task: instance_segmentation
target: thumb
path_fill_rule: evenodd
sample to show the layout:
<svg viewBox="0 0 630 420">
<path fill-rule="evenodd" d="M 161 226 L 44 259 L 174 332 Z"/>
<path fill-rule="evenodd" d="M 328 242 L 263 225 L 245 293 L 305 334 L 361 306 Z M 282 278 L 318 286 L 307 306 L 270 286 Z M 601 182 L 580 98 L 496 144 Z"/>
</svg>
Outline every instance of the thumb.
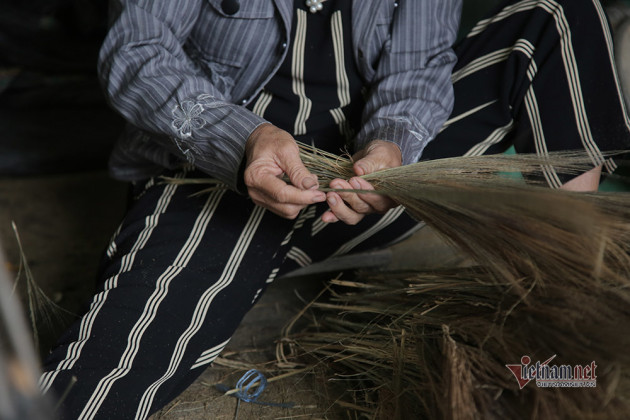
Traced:
<svg viewBox="0 0 630 420">
<path fill-rule="evenodd" d="M 353 166 L 355 173 L 360 176 L 370 174 L 385 169 L 401 165 L 401 157 L 400 148 L 394 143 L 376 140 L 369 144 L 365 151 L 365 154 L 358 159 Z"/>
<path fill-rule="evenodd" d="M 359 176 L 367 175 L 376 171 L 376 164 L 370 159 L 369 155 L 364 158 L 354 163 L 354 172 Z"/>
<path fill-rule="evenodd" d="M 284 170 L 293 185 L 299 188 L 306 189 L 315 189 L 318 185 L 317 176 L 309 172 L 299 157 L 299 154 L 294 155 L 293 154 L 285 156 Z"/>
<path fill-rule="evenodd" d="M 389 167 L 387 161 L 381 153 L 379 153 L 378 148 L 370 151 L 362 158 L 355 162 L 355 164 L 353 165 L 355 173 L 360 176 L 366 175 Z"/>
</svg>

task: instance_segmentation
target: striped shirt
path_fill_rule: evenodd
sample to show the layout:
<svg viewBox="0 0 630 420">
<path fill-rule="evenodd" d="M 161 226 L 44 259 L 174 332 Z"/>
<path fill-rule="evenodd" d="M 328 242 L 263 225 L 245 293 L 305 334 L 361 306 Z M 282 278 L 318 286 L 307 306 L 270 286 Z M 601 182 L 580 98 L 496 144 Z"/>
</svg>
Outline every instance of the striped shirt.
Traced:
<svg viewBox="0 0 630 420">
<path fill-rule="evenodd" d="M 130 123 L 114 148 L 110 161 L 111 173 L 115 178 L 133 180 L 155 175 L 165 168 L 173 168 L 187 161 L 203 171 L 235 188 L 246 141 L 253 130 L 266 121 L 245 107 L 273 77 L 286 57 L 294 17 L 293 0 L 239 0 L 240 9 L 230 16 L 221 8 L 222 0 L 120 0 L 113 2 L 112 24 L 99 54 L 99 77 L 110 104 Z M 351 2 L 352 57 L 367 88 L 367 97 L 354 147 L 358 150 L 374 139 L 392 141 L 401 148 L 404 165 L 417 161 L 426 145 L 438 132 L 453 107 L 453 91 L 450 75 L 456 58 L 451 48 L 456 36 L 462 0 L 344 0 Z"/>
</svg>

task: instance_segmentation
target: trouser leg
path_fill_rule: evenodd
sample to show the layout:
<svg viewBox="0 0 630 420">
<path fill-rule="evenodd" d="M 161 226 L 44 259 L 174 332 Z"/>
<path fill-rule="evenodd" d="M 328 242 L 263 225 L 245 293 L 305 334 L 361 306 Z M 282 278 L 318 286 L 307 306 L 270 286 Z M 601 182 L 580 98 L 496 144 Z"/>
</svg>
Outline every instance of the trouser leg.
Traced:
<svg viewBox="0 0 630 420">
<path fill-rule="evenodd" d="M 373 215 L 356 226 L 316 224 L 325 206 L 313 206 L 305 210 L 296 221 L 282 219 L 256 206 L 248 199 L 230 191 L 216 191 L 208 195 L 190 197 L 200 187 L 187 185 L 160 185 L 150 181 L 147 188 L 136 191 L 136 198 L 107 252 L 99 286 L 86 314 L 65 333 L 46 362 L 41 384 L 44 391 L 62 395 L 74 376 L 78 380 L 62 404 L 63 418 L 145 418 L 183 391 L 220 353 L 244 316 L 270 283 L 283 271 L 331 256 L 357 251 L 398 240 L 415 230 L 416 223 L 398 208 L 383 216 Z"/>
<path fill-rule="evenodd" d="M 504 2 L 486 19 L 479 22 L 455 49 L 459 60 L 454 70 L 455 107 L 452 114 L 440 135 L 427 146 L 423 158 L 428 159 L 450 156 L 503 152 L 513 144 L 517 152 L 547 154 L 550 150 L 585 149 L 595 165 L 603 164 L 609 172 L 615 169 L 614 161 L 602 158 L 602 151 L 630 148 L 630 121 L 623 101 L 612 54 L 613 49 L 608 23 L 598 0 L 511 0 Z M 550 186 L 557 187 L 568 180 L 557 175 L 552 168 L 546 168 L 545 177 Z"/>
<path fill-rule="evenodd" d="M 271 215 L 237 194 L 227 191 L 218 191 L 199 197 L 190 197 L 193 187 L 155 185 L 145 190 L 134 203 L 109 251 L 99 287 L 86 314 L 70 328 L 47 360 L 41 381 L 42 389 L 62 396 L 73 375 L 78 379 L 62 406 L 66 418 L 145 418 L 186 387 L 221 351 L 244 315 L 265 287 L 265 280 L 283 257 L 279 245 L 294 223 Z"/>
<path fill-rule="evenodd" d="M 390 210 L 383 215 L 377 214 L 368 215 L 360 222 L 353 226 L 340 223 L 325 223 L 321 221 L 321 215 L 329 208 L 325 205 L 316 205 L 310 207 L 300 215 L 303 221 L 298 220 L 297 227 L 292 233 L 285 260 L 280 269 L 279 275 L 283 274 L 297 268 L 302 267 L 331 258 L 385 247 L 399 242 L 409 237 L 425 225 L 415 220 L 407 214 L 402 206 Z"/>
</svg>

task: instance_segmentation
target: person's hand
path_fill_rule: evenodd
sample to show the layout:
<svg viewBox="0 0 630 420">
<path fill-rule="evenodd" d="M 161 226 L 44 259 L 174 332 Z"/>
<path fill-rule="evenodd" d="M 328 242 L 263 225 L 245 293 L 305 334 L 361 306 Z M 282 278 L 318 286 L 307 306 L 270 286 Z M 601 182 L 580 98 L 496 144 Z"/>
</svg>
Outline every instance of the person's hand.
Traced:
<svg viewBox="0 0 630 420">
<path fill-rule="evenodd" d="M 285 218 L 294 219 L 304 207 L 311 204 L 325 201 L 326 195 L 322 192 L 317 190 L 318 186 L 317 176 L 309 172 L 300 159 L 298 146 L 290 134 L 270 124 L 266 123 L 256 128 L 248 138 L 245 149 L 246 166 L 244 174 L 244 180 L 249 195 L 255 203 L 270 210 L 274 213 Z M 286 184 L 281 178 L 285 173 L 293 185 Z"/>
<path fill-rule="evenodd" d="M 350 189 L 371 190 L 375 189 L 370 183 L 358 177 L 389 168 L 400 166 L 402 162 L 401 152 L 398 146 L 394 143 L 378 140 L 369 143 L 367 147 L 353 156 L 354 163 L 353 168 L 356 176 L 347 181 L 338 178 L 330 182 L 330 187 L 337 189 Z M 361 194 L 342 192 L 329 192 L 326 197 L 330 209 L 321 216 L 323 221 L 329 223 L 340 221 L 352 225 L 358 223 L 366 214 L 375 213 L 384 213 L 398 204 L 388 197 L 380 194 Z"/>
</svg>

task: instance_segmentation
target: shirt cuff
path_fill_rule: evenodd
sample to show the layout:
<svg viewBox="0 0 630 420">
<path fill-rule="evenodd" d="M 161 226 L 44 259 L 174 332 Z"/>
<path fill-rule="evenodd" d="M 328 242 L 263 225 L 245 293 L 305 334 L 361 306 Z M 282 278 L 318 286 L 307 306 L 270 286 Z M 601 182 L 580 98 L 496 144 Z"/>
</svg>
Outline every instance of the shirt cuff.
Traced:
<svg viewBox="0 0 630 420">
<path fill-rule="evenodd" d="M 173 111 L 174 119 L 172 125 L 174 135 L 173 140 L 180 154 L 191 164 L 215 178 L 226 184 L 233 190 L 238 190 L 239 171 L 245 154 L 245 145 L 251 133 L 260 125 L 268 121 L 241 106 L 222 102 L 213 102 L 209 104 L 203 104 L 203 98 L 197 98 L 197 102 L 190 104 L 181 103 Z"/>
<path fill-rule="evenodd" d="M 401 118 L 386 120 L 381 119 L 379 125 L 371 128 L 369 123 L 366 125 L 364 133 L 357 142 L 357 151 L 366 147 L 368 143 L 374 140 L 381 140 L 390 142 L 396 144 L 401 149 L 402 163 L 404 165 L 418 162 L 424 149 L 430 140 L 429 132 L 423 126 L 416 123 L 411 129 L 410 123 Z"/>
</svg>

